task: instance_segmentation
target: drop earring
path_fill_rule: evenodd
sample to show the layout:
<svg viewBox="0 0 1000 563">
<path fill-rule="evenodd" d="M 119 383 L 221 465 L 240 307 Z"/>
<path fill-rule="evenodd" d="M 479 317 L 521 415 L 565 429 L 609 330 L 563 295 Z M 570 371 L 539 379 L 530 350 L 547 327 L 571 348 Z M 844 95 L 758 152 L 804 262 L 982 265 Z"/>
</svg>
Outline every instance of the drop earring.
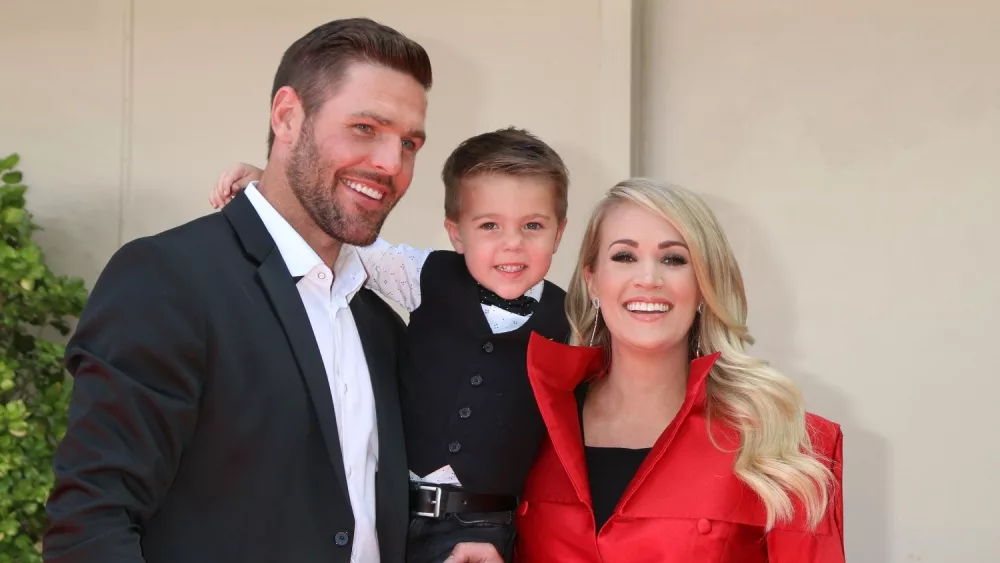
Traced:
<svg viewBox="0 0 1000 563">
<path fill-rule="evenodd" d="M 593 305 L 596 311 L 595 315 L 594 324 L 591 337 L 590 338 L 589 346 L 593 347 L 596 333 L 597 326 L 600 318 L 600 302 L 598 297 L 594 297 L 592 300 Z"/>
<path fill-rule="evenodd" d="M 701 357 L 700 340 L 700 335 L 701 331 L 700 327 L 700 323 L 704 308 L 704 303 L 700 302 L 697 308 L 697 312 L 696 321 L 694 329 L 697 331 L 694 346 L 694 357 L 697 358 Z"/>
</svg>

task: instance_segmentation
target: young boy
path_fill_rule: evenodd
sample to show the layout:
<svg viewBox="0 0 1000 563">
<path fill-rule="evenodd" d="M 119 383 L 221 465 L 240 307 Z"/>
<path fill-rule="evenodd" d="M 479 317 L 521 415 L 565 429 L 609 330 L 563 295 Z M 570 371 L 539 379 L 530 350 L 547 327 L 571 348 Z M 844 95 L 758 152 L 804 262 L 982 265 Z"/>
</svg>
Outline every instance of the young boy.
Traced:
<svg viewBox="0 0 1000 563">
<path fill-rule="evenodd" d="M 411 516 L 407 556 L 408 563 L 442 562 L 459 542 L 492 542 L 506 561 L 511 562 L 514 536 L 512 513 L 545 431 L 526 373 L 526 350 L 531 331 L 558 341 L 568 341 L 569 327 L 564 312 L 565 291 L 544 279 L 566 224 L 568 176 L 564 163 L 553 149 L 524 130 L 509 128 L 475 136 L 461 143 L 448 158 L 441 173 L 445 186 L 445 227 L 455 251 L 423 250 L 404 245 L 393 246 L 381 239 L 369 247 L 356 248 L 369 275 L 365 286 L 404 306 L 410 313 L 405 350 L 400 370 L 400 391 L 411 482 Z M 259 169 L 241 163 L 224 174 L 211 200 L 217 206 L 261 176 Z"/>
</svg>

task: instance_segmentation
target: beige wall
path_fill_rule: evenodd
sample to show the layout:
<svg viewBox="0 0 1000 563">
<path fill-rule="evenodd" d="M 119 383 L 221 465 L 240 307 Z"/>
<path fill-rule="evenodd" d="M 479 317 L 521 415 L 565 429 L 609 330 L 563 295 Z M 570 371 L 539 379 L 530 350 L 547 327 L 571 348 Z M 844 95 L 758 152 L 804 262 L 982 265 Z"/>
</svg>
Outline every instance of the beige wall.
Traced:
<svg viewBox="0 0 1000 563">
<path fill-rule="evenodd" d="M 240 159 L 263 165 L 271 82 L 283 49 L 311 28 L 333 18 L 365 15 L 395 26 L 422 43 L 430 54 L 436 75 L 428 112 L 429 141 L 419 156 L 415 181 L 383 232 L 389 240 L 436 247 L 448 247 L 443 222 L 443 193 L 438 174 L 446 156 L 464 137 L 510 125 L 526 126 L 553 145 L 565 158 L 575 182 L 570 204 L 569 240 L 578 240 L 586 212 L 605 186 L 628 174 L 630 162 L 630 81 L 631 18 L 629 2 L 576 0 L 568 13 L 563 0 L 463 1 L 289 0 L 285 1 L 185 0 L 162 2 L 127 0 L 4 0 L 0 15 L 7 24 L 0 38 L 0 66 L 7 80 L 19 81 L 0 89 L 0 153 L 21 152 L 31 208 L 46 231 L 38 236 L 55 268 L 93 280 L 119 244 L 210 212 L 206 197 L 223 168 Z M 573 266 L 573 247 L 555 258 L 555 277 L 562 283 Z"/>
<path fill-rule="evenodd" d="M 997 509 L 1000 504 L 1000 423 L 992 410 L 1000 393 L 1000 369 L 991 354 L 997 341 L 1000 223 L 996 219 L 1000 197 L 1000 3 L 987 1 L 917 2 L 898 0 L 844 0 L 824 3 L 759 0 L 751 2 L 651 0 L 638 6 L 643 46 L 639 159 L 641 172 L 703 192 L 724 223 L 745 273 L 750 303 L 750 328 L 759 341 L 754 350 L 800 381 L 812 410 L 841 422 L 845 429 L 847 538 L 849 562 L 997 563 L 1000 559 Z"/>
<path fill-rule="evenodd" d="M 1000 228 L 991 218 L 999 204 L 1000 138 L 1000 6 L 993 2 L 918 3 L 889 0 L 805 4 L 775 0 L 744 2 L 653 0 L 635 5 L 636 88 L 629 80 L 633 36 L 627 0 L 399 1 L 257 1 L 3 0 L 0 62 L 6 81 L 0 92 L 0 153 L 21 152 L 32 209 L 46 230 L 38 236 L 57 270 L 93 279 L 120 243 L 209 212 L 206 196 L 222 167 L 236 160 L 263 160 L 270 80 L 284 46 L 314 25 L 336 17 L 366 14 L 398 27 L 426 45 L 436 66 L 428 126 L 432 139 L 420 157 L 415 183 L 383 232 L 388 239 L 445 248 L 438 170 L 458 140 L 487 129 L 516 124 L 532 128 L 564 154 L 574 178 L 569 228 L 551 278 L 566 283 L 587 209 L 601 192 L 631 169 L 688 186 L 706 195 L 724 223 L 746 274 L 757 352 L 799 380 L 814 411 L 843 423 L 846 431 L 848 548 L 850 562 L 1000 562 L 996 512 L 1000 453 L 989 408 L 1000 390 L 1000 371 L 988 354 L 994 339 L 1000 269 L 994 264 Z"/>
</svg>

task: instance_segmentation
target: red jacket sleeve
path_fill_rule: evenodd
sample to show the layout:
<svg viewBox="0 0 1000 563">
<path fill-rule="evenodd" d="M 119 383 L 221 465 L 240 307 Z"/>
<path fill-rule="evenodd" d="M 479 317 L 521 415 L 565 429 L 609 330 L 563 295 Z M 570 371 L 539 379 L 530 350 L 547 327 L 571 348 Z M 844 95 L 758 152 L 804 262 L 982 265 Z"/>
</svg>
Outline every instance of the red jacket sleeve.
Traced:
<svg viewBox="0 0 1000 563">
<path fill-rule="evenodd" d="M 842 430 L 837 425 L 835 438 L 828 454 L 831 464 L 831 470 L 834 476 L 834 488 L 831 492 L 831 500 L 825 522 L 819 526 L 825 529 L 814 533 L 803 531 L 775 528 L 767 537 L 768 563 L 845 563 L 843 499 L 843 453 L 842 449 L 843 435 Z"/>
</svg>

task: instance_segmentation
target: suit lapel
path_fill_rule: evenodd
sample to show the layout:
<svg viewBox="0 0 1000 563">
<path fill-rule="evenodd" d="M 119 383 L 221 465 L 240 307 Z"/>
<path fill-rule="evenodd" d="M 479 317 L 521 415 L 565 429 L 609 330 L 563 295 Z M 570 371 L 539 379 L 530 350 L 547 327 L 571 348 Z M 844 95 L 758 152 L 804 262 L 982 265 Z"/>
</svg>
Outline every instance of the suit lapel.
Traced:
<svg viewBox="0 0 1000 563">
<path fill-rule="evenodd" d="M 258 270 L 265 289 L 283 326 L 311 398 L 338 482 L 347 496 L 348 494 L 343 458 L 329 383 L 312 328 L 300 296 L 279 252 L 275 251 L 267 257 Z"/>
<path fill-rule="evenodd" d="M 376 419 L 379 435 L 379 443 L 390 443 L 402 437 L 396 435 L 400 428 L 399 404 L 396 371 L 396 355 L 398 351 L 392 349 L 394 335 L 377 321 L 378 317 L 374 308 L 377 304 L 370 301 L 380 298 L 363 289 L 351 300 L 350 307 L 359 334 L 371 381 L 376 408 Z"/>
<path fill-rule="evenodd" d="M 242 191 L 223 210 L 248 253 L 258 262 L 258 275 L 285 333 L 313 404 L 336 477 L 345 497 L 349 498 L 342 453 L 330 388 L 322 358 L 304 306 L 295 284 L 280 253 L 249 199 Z"/>
<path fill-rule="evenodd" d="M 374 397 L 379 448 L 376 478 L 376 525 L 380 537 L 404 537 L 408 520 L 408 474 L 403 443 L 403 428 L 398 389 L 397 366 L 399 359 L 401 341 L 391 328 L 390 313 L 383 313 L 380 309 L 388 309 L 388 305 L 370 291 L 361 289 L 351 301 L 350 307 L 359 335 L 366 360 Z M 382 555 L 384 561 L 403 560 L 403 545 L 384 544 Z M 391 553 L 389 549 L 397 549 L 398 553 Z M 400 322 L 401 331 L 406 329 Z"/>
</svg>

